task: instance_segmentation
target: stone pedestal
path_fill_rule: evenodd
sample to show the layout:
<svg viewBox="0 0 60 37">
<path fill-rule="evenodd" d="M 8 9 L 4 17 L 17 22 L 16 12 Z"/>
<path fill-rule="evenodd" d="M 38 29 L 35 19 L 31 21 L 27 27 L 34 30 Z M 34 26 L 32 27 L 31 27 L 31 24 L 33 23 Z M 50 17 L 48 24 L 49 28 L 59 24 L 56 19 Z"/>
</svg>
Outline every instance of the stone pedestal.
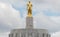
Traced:
<svg viewBox="0 0 60 37">
<path fill-rule="evenodd" d="M 33 17 L 26 17 L 26 29 L 33 29 Z"/>
</svg>

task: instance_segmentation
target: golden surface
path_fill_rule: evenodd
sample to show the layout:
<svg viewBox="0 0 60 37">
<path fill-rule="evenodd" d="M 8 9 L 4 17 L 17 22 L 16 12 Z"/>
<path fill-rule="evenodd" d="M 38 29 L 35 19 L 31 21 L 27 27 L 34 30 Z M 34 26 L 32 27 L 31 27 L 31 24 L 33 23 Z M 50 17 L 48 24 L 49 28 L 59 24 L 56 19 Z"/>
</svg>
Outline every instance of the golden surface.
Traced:
<svg viewBox="0 0 60 37">
<path fill-rule="evenodd" d="M 27 5 L 28 13 L 28 17 L 32 17 L 32 3 L 29 1 Z"/>
</svg>

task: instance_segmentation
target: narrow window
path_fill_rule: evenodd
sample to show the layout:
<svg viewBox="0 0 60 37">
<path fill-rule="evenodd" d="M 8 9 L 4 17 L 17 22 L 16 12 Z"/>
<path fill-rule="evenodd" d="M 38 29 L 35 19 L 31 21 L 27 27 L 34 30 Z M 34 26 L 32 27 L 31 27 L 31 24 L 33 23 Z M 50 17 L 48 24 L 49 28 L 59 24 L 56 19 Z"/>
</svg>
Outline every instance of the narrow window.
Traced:
<svg viewBox="0 0 60 37">
<path fill-rule="evenodd" d="M 37 37 L 39 37 L 39 33 L 37 33 Z"/>
<path fill-rule="evenodd" d="M 10 33 L 9 36 L 10 37 Z"/>
<path fill-rule="evenodd" d="M 48 37 L 48 33 L 47 36 Z"/>
<path fill-rule="evenodd" d="M 20 36 L 23 37 L 23 34 Z"/>
<path fill-rule="evenodd" d="M 49 37 L 52 37 L 50 35 L 49 33 Z"/>
<path fill-rule="evenodd" d="M 13 34 L 11 34 L 11 37 L 13 37 Z"/>
<path fill-rule="evenodd" d="M 44 37 L 44 33 L 43 32 L 43 37 Z"/>
<path fill-rule="evenodd" d="M 15 36 L 16 37 L 17 37 L 17 32 Z"/>
<path fill-rule="evenodd" d="M 21 37 L 25 37 L 25 34 L 22 34 Z"/>
</svg>

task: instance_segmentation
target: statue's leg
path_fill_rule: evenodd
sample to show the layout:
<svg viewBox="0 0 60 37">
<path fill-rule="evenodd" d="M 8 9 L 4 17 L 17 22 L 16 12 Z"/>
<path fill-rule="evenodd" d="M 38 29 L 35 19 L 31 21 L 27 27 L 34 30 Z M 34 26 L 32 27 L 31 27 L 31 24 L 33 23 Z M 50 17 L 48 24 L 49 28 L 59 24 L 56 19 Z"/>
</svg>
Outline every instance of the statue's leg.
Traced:
<svg viewBox="0 0 60 37">
<path fill-rule="evenodd" d="M 30 14 L 32 14 L 32 10 L 30 10 Z"/>
<path fill-rule="evenodd" d="M 30 10 L 28 10 L 28 16 L 30 14 Z"/>
<path fill-rule="evenodd" d="M 29 15 L 29 11 L 28 9 L 28 13 Z"/>
<path fill-rule="evenodd" d="M 32 14 L 32 10 L 30 10 L 30 14 Z"/>
</svg>

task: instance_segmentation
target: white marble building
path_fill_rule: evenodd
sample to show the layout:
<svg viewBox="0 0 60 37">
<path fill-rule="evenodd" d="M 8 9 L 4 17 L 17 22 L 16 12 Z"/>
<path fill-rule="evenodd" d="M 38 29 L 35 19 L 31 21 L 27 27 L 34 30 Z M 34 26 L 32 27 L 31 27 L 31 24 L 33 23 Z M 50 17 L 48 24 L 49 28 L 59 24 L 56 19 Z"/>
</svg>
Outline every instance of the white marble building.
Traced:
<svg viewBox="0 0 60 37">
<path fill-rule="evenodd" d="M 10 35 L 9 33 L 9 37 L 50 37 L 50 35 L 48 31 L 49 30 L 43 29 L 35 29 L 33 26 L 33 16 L 30 17 L 30 15 L 26 17 L 26 28 L 24 29 L 15 29 L 11 30 Z"/>
</svg>

